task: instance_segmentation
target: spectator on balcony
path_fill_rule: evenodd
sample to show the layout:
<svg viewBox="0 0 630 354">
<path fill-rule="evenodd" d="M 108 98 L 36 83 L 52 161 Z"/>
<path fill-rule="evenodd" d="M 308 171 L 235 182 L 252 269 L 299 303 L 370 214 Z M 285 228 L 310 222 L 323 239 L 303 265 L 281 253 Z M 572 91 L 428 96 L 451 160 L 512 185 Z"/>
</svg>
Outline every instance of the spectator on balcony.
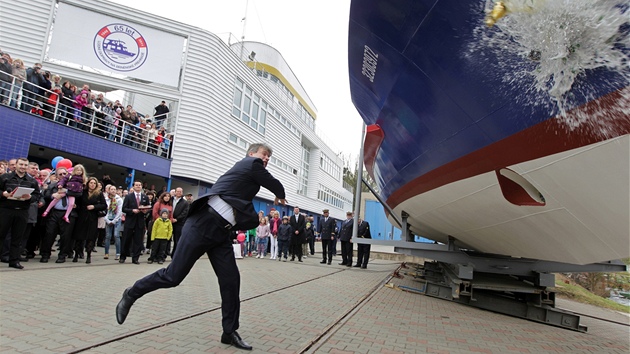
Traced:
<svg viewBox="0 0 630 354">
<path fill-rule="evenodd" d="M 133 131 L 131 128 L 132 122 L 132 110 L 133 110 L 131 105 L 127 105 L 126 109 L 121 112 L 121 118 L 123 125 L 122 139 L 121 142 L 126 145 L 131 145 L 132 141 L 130 135 L 132 135 Z"/>
<path fill-rule="evenodd" d="M 106 123 L 106 120 L 104 110 L 106 106 L 107 106 L 102 93 L 99 93 L 96 97 L 94 101 L 92 102 L 95 122 L 94 127 L 94 134 L 101 137 L 105 137 L 109 127 Z"/>
<path fill-rule="evenodd" d="M 27 112 L 31 112 L 32 108 L 34 107 L 36 102 L 40 100 L 40 88 L 43 84 L 44 78 L 41 72 L 42 65 L 39 63 L 35 63 L 33 67 L 26 70 L 26 82 L 24 82 L 23 89 L 22 110 Z"/>
<path fill-rule="evenodd" d="M 156 141 L 157 133 L 157 128 L 155 123 L 151 123 L 148 128 L 147 131 L 148 147 L 147 151 L 150 153 L 155 154 L 157 153 L 157 147 L 158 145 Z"/>
<path fill-rule="evenodd" d="M 13 70 L 11 56 L 7 53 L 0 53 L 0 104 L 8 105 L 10 100 L 11 94 L 11 86 L 13 79 L 12 74 Z"/>
<path fill-rule="evenodd" d="M 74 120 L 71 125 L 80 129 L 85 130 L 87 128 L 83 119 L 82 114 L 83 107 L 88 106 L 88 100 L 89 95 L 86 90 L 82 90 L 81 93 L 75 96 L 73 104 L 74 110 Z"/>
<path fill-rule="evenodd" d="M 168 106 L 167 106 L 165 101 L 161 101 L 159 105 L 155 107 L 155 112 L 154 116 L 157 128 L 162 126 L 164 121 L 168 118 L 169 110 Z"/>
<path fill-rule="evenodd" d="M 23 81 L 26 80 L 26 70 L 23 61 L 20 59 L 13 59 L 13 76 L 15 76 L 15 81 L 12 88 L 11 93 L 11 97 L 9 105 L 12 107 L 17 108 L 18 106 L 18 100 L 20 95 L 22 91 Z"/>
<path fill-rule="evenodd" d="M 50 79 L 52 75 L 49 71 L 45 71 L 43 75 L 44 80 L 41 82 L 40 95 L 39 99 L 41 102 L 44 113 L 44 117 L 49 119 L 53 119 L 53 112 L 54 106 L 52 106 L 47 102 L 52 92 L 52 83 Z"/>
<path fill-rule="evenodd" d="M 71 87 L 70 81 L 67 80 L 62 83 L 61 89 L 62 93 L 58 112 L 57 121 L 63 124 L 67 123 L 68 114 L 73 111 L 71 108 L 72 102 L 74 98 L 74 93 Z"/>
<path fill-rule="evenodd" d="M 161 156 L 166 158 L 170 158 L 170 147 L 172 142 L 173 136 L 170 134 L 169 134 L 163 139 L 161 147 L 162 148 L 161 155 Z"/>
</svg>

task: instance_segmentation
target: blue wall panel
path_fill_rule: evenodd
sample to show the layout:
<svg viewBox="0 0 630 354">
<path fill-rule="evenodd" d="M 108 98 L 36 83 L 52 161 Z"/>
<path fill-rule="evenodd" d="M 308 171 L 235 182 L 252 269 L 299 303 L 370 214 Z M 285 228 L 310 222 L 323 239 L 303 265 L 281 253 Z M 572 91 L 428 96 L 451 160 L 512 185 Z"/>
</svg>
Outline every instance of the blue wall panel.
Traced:
<svg viewBox="0 0 630 354">
<path fill-rule="evenodd" d="M 0 139 L 0 159 L 6 159 L 18 157 L 27 157 L 30 144 L 38 145 L 85 157 L 90 159 L 113 164 L 164 177 L 168 177 L 170 172 L 170 160 L 164 159 L 148 153 L 142 152 L 91 134 L 72 128 L 11 108 L 0 106 L 0 131 L 3 135 Z"/>
</svg>

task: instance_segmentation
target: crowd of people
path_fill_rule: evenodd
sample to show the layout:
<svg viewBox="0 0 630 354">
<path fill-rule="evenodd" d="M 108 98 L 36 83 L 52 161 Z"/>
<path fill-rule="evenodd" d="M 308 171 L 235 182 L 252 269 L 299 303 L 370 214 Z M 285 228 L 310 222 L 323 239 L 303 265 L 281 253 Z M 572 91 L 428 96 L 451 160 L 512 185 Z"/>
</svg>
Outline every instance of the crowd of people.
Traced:
<svg viewBox="0 0 630 354">
<path fill-rule="evenodd" d="M 38 164 L 23 159 L 0 160 L 0 188 L 8 194 L 17 186 L 30 186 L 34 189 L 28 198 L 23 200 L 0 198 L 0 207 L 15 207 L 16 202 L 25 217 L 17 225 L 2 219 L 3 227 L 0 231 L 4 235 L 1 259 L 16 268 L 23 267 L 20 263 L 34 258 L 39 250 L 40 262 L 47 263 L 52 255 L 54 242 L 59 236 L 57 263 L 63 263 L 70 257 L 74 263 L 83 258 L 89 264 L 97 246 L 105 248 L 103 258 L 110 259 L 110 249 L 114 246 L 113 259 L 123 263 L 129 255 L 134 263 L 139 263 L 139 255 L 146 253 L 148 257 L 147 262 L 162 264 L 175 252 L 193 198 L 191 193 L 185 195 L 181 187 L 167 191 L 165 186 L 157 192 L 154 187 L 135 181 L 130 189 L 119 186 L 106 174 L 101 180 L 87 176 L 87 172 L 81 164 L 75 165 L 71 170 L 61 167 L 52 172 L 47 169 L 40 170 Z M 280 217 L 280 213 L 272 208 L 268 216 L 260 210 L 258 227 L 248 230 L 233 230 L 233 242 L 240 245 L 241 257 L 269 258 L 277 261 L 288 260 L 302 262 L 303 258 L 315 255 L 315 241 L 322 241 L 322 264 L 331 264 L 333 255 L 337 255 L 337 240 L 341 242 L 342 265 L 349 266 L 352 262 L 352 246 L 348 242 L 352 232 L 352 213 L 348 212 L 348 219 L 338 226 L 336 220 L 329 218 L 329 210 L 323 210 L 323 216 L 316 229 L 313 215 L 302 214 L 296 206 L 293 215 Z M 359 245 L 356 266 L 366 268 L 369 257 L 369 245 Z M 369 223 L 359 219 L 359 237 L 370 238 Z M 11 247 L 11 242 L 18 242 L 17 246 Z M 16 255 L 10 255 L 12 248 Z"/>
<path fill-rule="evenodd" d="M 165 101 L 161 101 L 155 108 L 153 116 L 140 114 L 130 105 L 125 105 L 118 100 L 108 101 L 102 93 L 96 93 L 91 90 L 89 84 L 75 85 L 70 80 L 62 80 L 61 76 L 42 69 L 42 64 L 36 63 L 28 69 L 21 59 L 13 58 L 7 53 L 0 50 L 0 104 L 5 105 L 92 133 L 98 136 L 164 157 L 169 158 L 174 135 L 166 130 L 164 123 L 170 116 L 170 111 Z"/>
</svg>

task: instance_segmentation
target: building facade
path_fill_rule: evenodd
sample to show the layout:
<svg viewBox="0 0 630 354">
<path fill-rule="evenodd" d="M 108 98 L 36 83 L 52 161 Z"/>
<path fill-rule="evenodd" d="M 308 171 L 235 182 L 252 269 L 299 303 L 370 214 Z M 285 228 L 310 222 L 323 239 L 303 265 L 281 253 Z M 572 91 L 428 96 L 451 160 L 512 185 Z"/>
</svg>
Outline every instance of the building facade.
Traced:
<svg viewBox="0 0 630 354">
<path fill-rule="evenodd" d="M 286 61 L 276 49 L 261 43 L 247 42 L 230 45 L 208 31 L 113 3 L 91 0 L 35 0 L 4 4 L 0 13 L 0 49 L 24 61 L 27 68 L 41 62 L 44 69 L 76 83 L 89 83 L 92 89 L 133 105 L 136 110 L 151 117 L 154 107 L 163 99 L 171 110 L 165 125 L 174 136 L 170 158 L 150 156 L 147 152 L 121 145 L 76 129 L 41 119 L 5 106 L 0 107 L 0 116 L 11 125 L 26 121 L 31 125 L 22 127 L 27 137 L 14 135 L 0 143 L 0 159 L 24 155 L 33 156 L 35 150 L 42 152 L 36 157 L 45 162 L 60 153 L 70 154 L 76 159 L 87 159 L 130 171 L 147 179 L 163 179 L 169 188 L 182 185 L 186 193 L 203 194 L 224 172 L 245 155 L 247 146 L 256 142 L 266 142 L 275 149 L 267 169 L 284 184 L 290 205 L 280 210 L 288 214 L 295 205 L 307 213 L 320 214 L 322 209 L 330 209 L 333 216 L 341 218 L 352 205 L 352 193 L 342 187 L 343 160 L 316 134 L 317 114 L 315 106 Z M 269 212 L 273 195 L 263 188 L 255 201 L 257 208 Z M 45 132 L 61 131 L 54 135 Z"/>
</svg>

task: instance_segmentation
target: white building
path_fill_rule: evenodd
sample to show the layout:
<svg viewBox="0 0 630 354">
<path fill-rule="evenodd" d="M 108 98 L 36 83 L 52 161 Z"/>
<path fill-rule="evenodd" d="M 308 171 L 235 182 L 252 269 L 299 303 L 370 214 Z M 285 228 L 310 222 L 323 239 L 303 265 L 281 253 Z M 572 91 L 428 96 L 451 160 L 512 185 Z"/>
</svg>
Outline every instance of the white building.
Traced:
<svg viewBox="0 0 630 354">
<path fill-rule="evenodd" d="M 153 109 L 162 99 L 167 102 L 171 112 L 167 126 L 175 136 L 170 163 L 170 175 L 149 177 L 169 178 L 173 186 L 182 186 L 193 194 L 201 194 L 238 160 L 244 157 L 248 143 L 266 142 L 275 149 L 268 170 L 285 185 L 288 202 L 316 215 L 323 209 L 330 209 L 333 216 L 343 219 L 346 211 L 351 209 L 352 193 L 342 187 L 343 161 L 316 133 L 317 113 L 315 106 L 286 61 L 276 49 L 261 43 L 247 42 L 228 45 L 217 36 L 205 30 L 106 1 L 86 0 L 34 0 L 29 1 L 3 2 L 0 14 L 0 49 L 24 61 L 28 68 L 38 61 L 47 70 L 78 83 L 89 83 L 92 89 L 107 93 L 107 97 L 114 95 L 144 114 L 153 114 Z M 266 211 L 273 195 L 262 188 L 256 206 Z M 119 165 L 140 172 L 148 170 L 138 159 L 138 164 Z"/>
</svg>

